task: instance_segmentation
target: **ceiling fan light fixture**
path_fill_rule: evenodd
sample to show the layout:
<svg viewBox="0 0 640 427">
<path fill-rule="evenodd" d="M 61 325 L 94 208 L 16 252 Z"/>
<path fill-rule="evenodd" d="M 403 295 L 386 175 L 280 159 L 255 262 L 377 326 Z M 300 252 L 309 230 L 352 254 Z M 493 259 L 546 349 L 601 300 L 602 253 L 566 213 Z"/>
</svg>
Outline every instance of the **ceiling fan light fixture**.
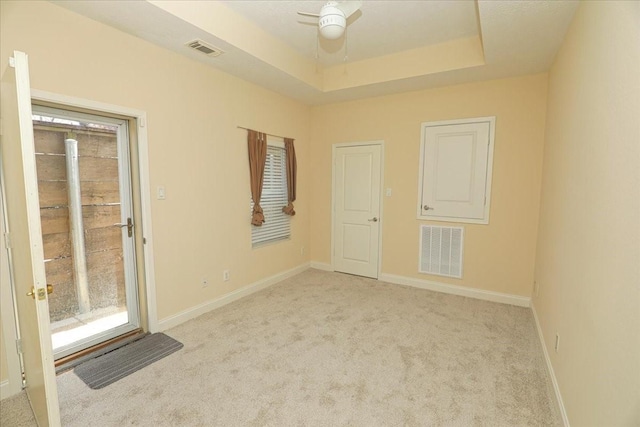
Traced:
<svg viewBox="0 0 640 427">
<path fill-rule="evenodd" d="M 340 38 L 343 34 L 346 26 L 346 18 L 344 13 L 338 8 L 337 8 L 333 2 L 329 2 L 321 10 L 319 22 L 319 30 L 322 36 L 332 40 Z"/>
</svg>

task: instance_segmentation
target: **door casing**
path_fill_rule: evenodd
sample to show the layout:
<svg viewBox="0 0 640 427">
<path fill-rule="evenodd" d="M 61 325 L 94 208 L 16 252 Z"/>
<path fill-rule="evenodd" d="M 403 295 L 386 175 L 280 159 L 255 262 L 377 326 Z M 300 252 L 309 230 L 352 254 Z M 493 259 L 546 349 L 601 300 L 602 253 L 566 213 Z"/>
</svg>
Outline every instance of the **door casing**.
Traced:
<svg viewBox="0 0 640 427">
<path fill-rule="evenodd" d="M 139 233 L 140 248 L 136 248 L 136 253 L 141 253 L 144 261 L 143 267 L 144 271 L 144 295 L 140 295 L 141 301 L 146 301 L 140 312 L 142 326 L 150 332 L 158 332 L 158 324 L 155 285 L 155 275 L 153 251 L 153 239 L 151 215 L 151 188 L 149 176 L 149 161 L 146 112 L 125 107 L 33 89 L 31 93 L 32 102 L 44 105 L 53 105 L 59 107 L 68 107 L 83 110 L 91 110 L 100 113 L 112 114 L 131 118 L 134 123 L 133 129 L 130 128 L 130 137 L 136 137 L 137 141 L 136 155 L 131 155 L 131 174 L 137 174 L 137 185 L 132 185 L 132 191 L 139 190 L 141 226 L 133 228 Z"/>
<path fill-rule="evenodd" d="M 104 115 L 99 112 L 79 112 L 66 110 L 64 105 L 57 105 L 53 107 L 38 105 L 37 103 L 32 105 L 33 114 L 64 118 L 95 123 L 117 126 L 118 164 L 118 171 L 119 197 L 121 204 L 121 218 L 119 222 L 126 223 L 126 217 L 134 218 L 133 198 L 135 197 L 131 183 L 133 176 L 130 153 L 132 149 L 132 143 L 129 130 L 130 121 L 125 118 L 116 118 Z M 134 239 L 125 237 L 127 232 L 122 228 L 121 232 L 123 245 L 126 300 L 128 319 L 127 323 L 61 347 L 54 349 L 54 358 L 57 360 L 105 341 L 140 328 L 140 303 L 138 278 L 136 260 L 136 253 L 140 247 L 135 240 L 140 234 L 134 233 Z M 139 223 L 134 221 L 135 226 Z"/>
<path fill-rule="evenodd" d="M 381 152 L 380 165 L 380 185 L 379 224 L 380 229 L 377 252 L 378 250 L 377 277 L 379 278 L 382 271 L 382 258 L 384 214 L 383 212 L 384 174 L 384 162 L 385 153 L 383 140 L 368 141 L 344 143 L 337 143 L 332 145 L 332 191 L 331 214 L 331 269 L 335 272 L 335 238 L 334 233 L 336 222 L 336 170 L 336 161 L 337 149 L 345 147 L 352 147 L 376 145 L 380 147 Z"/>
</svg>

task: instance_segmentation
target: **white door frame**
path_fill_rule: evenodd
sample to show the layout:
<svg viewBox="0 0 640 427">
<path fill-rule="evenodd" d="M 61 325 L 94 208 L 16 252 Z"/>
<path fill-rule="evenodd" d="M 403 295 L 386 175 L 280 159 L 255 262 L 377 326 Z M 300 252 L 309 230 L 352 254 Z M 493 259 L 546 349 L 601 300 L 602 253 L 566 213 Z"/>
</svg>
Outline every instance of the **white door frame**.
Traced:
<svg viewBox="0 0 640 427">
<path fill-rule="evenodd" d="M 130 153 L 131 145 L 128 127 L 128 120 L 121 118 L 112 118 L 98 112 L 85 113 L 65 110 L 66 105 L 58 105 L 54 107 L 37 105 L 32 105 L 32 114 L 64 118 L 76 121 L 88 121 L 95 123 L 113 126 L 117 126 L 118 174 L 119 196 L 121 210 L 119 223 L 126 223 L 128 218 L 134 219 L 133 206 L 133 188 L 131 184 L 133 171 L 131 167 L 131 157 Z M 132 331 L 140 328 L 142 321 L 140 314 L 140 301 L 136 257 L 137 248 L 134 239 L 126 237 L 127 231 L 122 227 L 121 232 L 123 255 L 127 317 L 127 322 L 107 330 L 68 344 L 54 348 L 54 356 L 56 360 Z"/>
<path fill-rule="evenodd" d="M 140 187 L 143 244 L 143 252 L 145 275 L 145 285 L 147 317 L 149 332 L 158 332 L 158 324 L 155 284 L 155 275 L 153 249 L 153 240 L 151 214 L 151 188 L 149 176 L 149 163 L 146 112 L 140 110 L 94 101 L 33 89 L 31 93 L 33 101 L 39 101 L 53 103 L 63 106 L 67 106 L 126 116 L 135 119 L 136 124 L 137 142 L 139 163 L 138 167 L 140 183 Z"/>
<path fill-rule="evenodd" d="M 17 319 L 15 315 L 15 305 L 14 288 L 12 280 L 10 253 L 8 249 L 10 243 L 5 241 L 5 235 L 8 231 L 10 226 L 5 203 L 5 183 L 1 161 L 0 163 L 0 184 L 2 188 L 0 190 L 0 250 L 3 254 L 0 258 L 0 294 L 3 296 L 0 299 L 0 309 L 2 314 L 2 330 L 7 366 L 7 380 L 0 384 L 0 399 L 4 399 L 20 392 L 22 388 L 22 368 L 17 346 L 17 341 L 19 338 L 19 331 Z"/>
<path fill-rule="evenodd" d="M 336 169 L 336 157 L 337 149 L 347 147 L 368 146 L 375 145 L 380 146 L 381 150 L 380 167 L 380 175 L 381 179 L 380 184 L 379 228 L 378 251 L 378 265 L 377 272 L 378 280 L 382 272 L 382 252 L 384 216 L 383 210 L 384 180 L 384 158 L 385 154 L 384 145 L 384 140 L 369 141 L 342 143 L 336 143 L 332 145 L 332 165 L 331 220 L 331 270 L 335 272 L 335 243 L 334 238 L 335 216 L 335 201 L 336 179 L 335 175 Z"/>
</svg>

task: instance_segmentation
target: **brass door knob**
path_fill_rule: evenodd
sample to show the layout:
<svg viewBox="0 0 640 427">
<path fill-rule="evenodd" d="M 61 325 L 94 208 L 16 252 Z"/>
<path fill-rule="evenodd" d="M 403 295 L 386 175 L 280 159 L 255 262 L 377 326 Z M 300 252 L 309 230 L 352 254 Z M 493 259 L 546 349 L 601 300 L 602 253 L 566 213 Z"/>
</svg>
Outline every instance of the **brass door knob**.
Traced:
<svg viewBox="0 0 640 427">
<path fill-rule="evenodd" d="M 31 296 L 34 300 L 37 293 L 37 295 L 39 300 L 41 300 L 45 299 L 45 292 L 44 288 L 37 289 L 37 292 L 35 288 L 35 287 L 32 286 L 31 290 L 25 295 L 30 296 Z M 47 283 L 46 288 L 46 293 L 49 294 L 53 293 L 53 285 Z"/>
</svg>

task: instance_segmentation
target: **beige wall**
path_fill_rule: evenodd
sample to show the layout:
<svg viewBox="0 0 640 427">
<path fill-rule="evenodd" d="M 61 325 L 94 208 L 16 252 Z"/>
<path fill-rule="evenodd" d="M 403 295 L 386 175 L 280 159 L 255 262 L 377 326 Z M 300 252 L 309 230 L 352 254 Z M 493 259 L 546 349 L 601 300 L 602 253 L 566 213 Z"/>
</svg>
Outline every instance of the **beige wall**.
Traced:
<svg viewBox="0 0 640 427">
<path fill-rule="evenodd" d="M 310 111 L 307 106 L 188 59 L 46 2 L 8 2 L 2 1 L 1 59 L 3 66 L 14 49 L 28 52 L 30 63 L 31 86 L 36 89 L 147 111 L 151 183 L 154 194 L 157 184 L 166 186 L 167 200 L 152 200 L 158 318 L 163 319 L 256 281 L 308 262 L 308 255 L 301 255 L 300 246 L 309 247 L 308 231 L 309 159 L 308 138 Z M 297 215 L 292 220 L 292 240 L 252 251 L 250 241 L 249 204 L 250 199 L 245 130 L 237 129 L 238 125 L 295 138 L 298 160 L 299 198 L 296 204 Z M 223 269 L 231 270 L 231 281 L 222 283 Z M 200 283 L 203 276 L 209 279 L 209 286 L 203 290 Z"/>
<path fill-rule="evenodd" d="M 640 2 L 582 2 L 550 73 L 548 113 L 544 162 L 540 225 L 535 276 L 540 286 L 539 295 L 534 302 L 570 422 L 574 426 L 621 426 L 640 425 L 640 49 Z M 554 352 L 555 333 L 560 335 L 560 351 Z"/>
<path fill-rule="evenodd" d="M 384 200 L 382 272 L 529 297 L 535 277 L 541 287 L 535 305 L 572 425 L 629 425 L 640 422 L 638 382 L 640 375 L 640 294 L 640 230 L 639 77 L 638 35 L 640 4 L 583 2 L 550 75 L 548 100 L 546 74 L 447 87 L 311 108 L 44 2 L 1 2 L 0 60 L 3 68 L 12 49 L 29 52 L 33 88 L 147 111 L 152 187 L 166 185 L 167 201 L 152 200 L 159 319 L 166 318 L 255 281 L 309 261 L 299 253 L 301 245 L 308 248 L 314 261 L 329 263 L 331 236 L 331 144 L 372 140 L 385 140 L 385 188 L 393 188 L 393 196 Z M 421 122 L 491 115 L 497 116 L 490 225 L 465 225 L 465 276 L 459 280 L 419 274 L 416 205 Z M 291 241 L 251 251 L 245 135 L 236 124 L 296 138 L 299 168 L 299 189 Z M 0 343 L 0 381 L 6 379 L 4 350 Z M 552 352 L 556 330 L 562 336 L 559 353 Z M 231 269 L 232 281 L 221 282 L 222 269 Z M 200 288 L 201 278 L 209 277 L 209 288 Z M 544 170 L 542 202 L 539 195 Z"/>
<path fill-rule="evenodd" d="M 546 74 L 468 84 L 316 107 L 312 113 L 311 151 L 313 183 L 311 243 L 313 261 L 331 263 L 331 146 L 336 143 L 378 140 L 385 140 L 384 188 L 393 189 L 392 197 L 383 197 L 383 253 L 382 272 L 528 297 L 532 291 L 545 121 L 547 80 Z M 465 224 L 464 279 L 452 279 L 418 273 L 419 224 L 423 222 L 416 220 L 421 122 L 496 115 L 496 128 L 490 225 Z"/>
</svg>

